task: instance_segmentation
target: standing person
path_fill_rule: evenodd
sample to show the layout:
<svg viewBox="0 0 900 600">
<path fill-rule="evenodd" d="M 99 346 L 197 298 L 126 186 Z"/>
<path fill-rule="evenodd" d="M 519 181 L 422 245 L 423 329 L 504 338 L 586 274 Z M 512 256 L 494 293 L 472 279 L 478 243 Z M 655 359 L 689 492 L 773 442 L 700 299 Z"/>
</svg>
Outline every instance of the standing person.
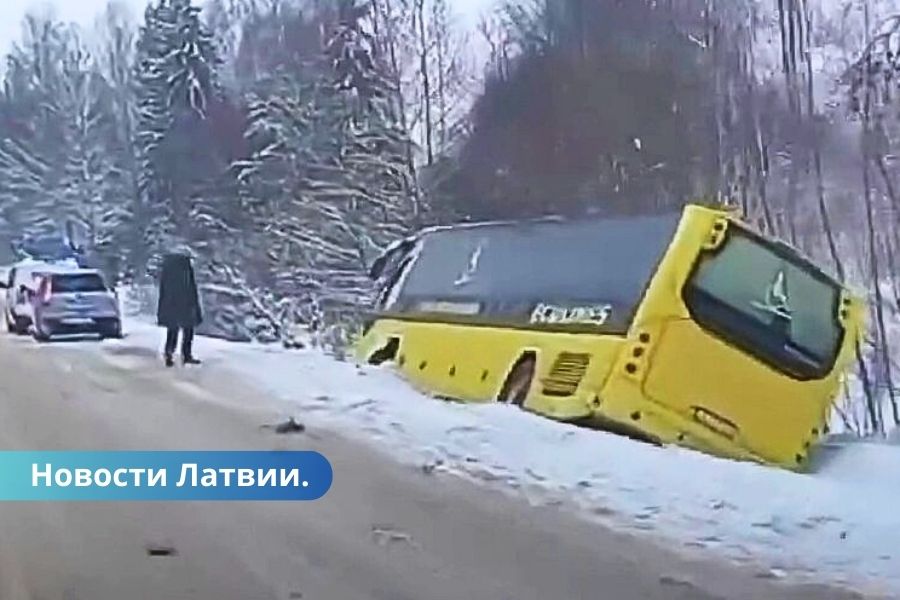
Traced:
<svg viewBox="0 0 900 600">
<path fill-rule="evenodd" d="M 164 256 L 159 288 L 158 324 L 167 329 L 164 358 L 167 367 L 175 366 L 173 356 L 178 344 L 179 332 L 182 334 L 181 345 L 182 362 L 187 365 L 194 365 L 202 363 L 193 356 L 192 347 L 194 330 L 202 321 L 202 314 L 189 248 L 181 247 Z"/>
</svg>

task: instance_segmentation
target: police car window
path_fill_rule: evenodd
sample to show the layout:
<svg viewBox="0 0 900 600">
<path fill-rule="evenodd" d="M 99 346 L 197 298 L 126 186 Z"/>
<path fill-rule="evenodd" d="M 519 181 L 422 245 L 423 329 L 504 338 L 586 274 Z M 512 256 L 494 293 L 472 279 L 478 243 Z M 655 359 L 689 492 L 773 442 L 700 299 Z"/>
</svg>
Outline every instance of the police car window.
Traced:
<svg viewBox="0 0 900 600">
<path fill-rule="evenodd" d="M 81 292 L 96 292 L 105 290 L 105 286 L 103 280 L 99 275 L 93 274 L 78 274 L 76 275 L 54 275 L 52 278 L 52 288 L 55 293 L 65 293 L 70 292 L 74 293 Z"/>
</svg>

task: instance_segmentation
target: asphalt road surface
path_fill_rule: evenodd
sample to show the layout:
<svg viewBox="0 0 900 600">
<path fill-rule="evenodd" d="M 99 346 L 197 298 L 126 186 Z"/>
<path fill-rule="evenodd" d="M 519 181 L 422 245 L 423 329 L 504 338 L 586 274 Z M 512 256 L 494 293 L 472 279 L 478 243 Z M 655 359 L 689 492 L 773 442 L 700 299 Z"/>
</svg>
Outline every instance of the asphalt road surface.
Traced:
<svg viewBox="0 0 900 600">
<path fill-rule="evenodd" d="M 285 416 L 284 407 L 224 373 L 212 363 L 195 370 L 165 370 L 152 355 L 115 356 L 63 344 L 43 345 L 0 333 L 0 449 L 28 450 L 315 449 L 328 456 L 335 470 L 334 486 L 324 500 L 309 503 L 0 503 L 0 600 L 290 600 L 466 600 L 797 599 L 826 600 L 861 596 L 817 586 L 789 584 L 759 577 L 754 569 L 680 556 L 653 543 L 579 521 L 557 509 L 535 507 L 447 475 L 432 475 L 397 463 L 373 449 L 327 431 L 311 430 L 296 436 L 278 436 L 259 426 Z M 149 556 L 150 547 L 171 547 L 173 556 Z"/>
</svg>

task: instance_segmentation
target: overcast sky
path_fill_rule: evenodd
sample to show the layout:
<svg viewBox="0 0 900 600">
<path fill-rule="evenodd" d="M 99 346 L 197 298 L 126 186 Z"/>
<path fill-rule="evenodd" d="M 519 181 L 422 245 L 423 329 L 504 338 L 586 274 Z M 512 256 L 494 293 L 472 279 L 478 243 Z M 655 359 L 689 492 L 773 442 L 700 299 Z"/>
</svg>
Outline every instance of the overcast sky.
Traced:
<svg viewBox="0 0 900 600">
<path fill-rule="evenodd" d="M 18 0 L 0 0 L 0 52 L 7 52 L 12 42 L 19 38 L 21 21 L 28 10 L 52 8 L 59 19 L 76 22 L 83 25 L 91 25 L 108 0 Z M 479 14 L 486 8 L 494 3 L 493 0 L 449 0 L 452 7 L 471 24 L 475 23 Z M 135 14 L 139 15 L 142 8 L 147 4 L 148 0 L 120 0 L 135 7 Z"/>
</svg>

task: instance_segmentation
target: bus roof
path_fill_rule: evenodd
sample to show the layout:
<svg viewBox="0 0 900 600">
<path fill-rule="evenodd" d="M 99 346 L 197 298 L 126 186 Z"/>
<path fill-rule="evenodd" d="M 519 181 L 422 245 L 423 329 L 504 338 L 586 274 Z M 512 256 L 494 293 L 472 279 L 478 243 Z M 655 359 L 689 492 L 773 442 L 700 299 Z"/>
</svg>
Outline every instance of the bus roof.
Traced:
<svg viewBox="0 0 900 600">
<path fill-rule="evenodd" d="M 427 227 L 412 235 L 396 241 L 386 248 L 379 260 L 384 264 L 389 254 L 409 248 L 419 240 L 433 234 L 447 231 L 468 230 L 485 230 L 510 227 L 527 228 L 552 224 L 563 225 L 570 224 L 574 225 L 588 223 L 615 223 L 624 227 L 639 226 L 642 220 L 679 215 L 692 208 L 698 208 L 719 213 L 758 238 L 762 238 L 786 254 L 790 255 L 793 261 L 804 268 L 817 273 L 838 285 L 844 287 L 837 277 L 828 272 L 806 255 L 798 248 L 779 238 L 764 235 L 742 220 L 736 210 L 727 206 L 712 206 L 695 203 L 689 203 L 681 207 L 664 209 L 656 213 L 648 214 L 620 215 L 602 216 L 598 215 L 576 218 L 553 215 L 529 219 L 468 222 Z"/>
</svg>

